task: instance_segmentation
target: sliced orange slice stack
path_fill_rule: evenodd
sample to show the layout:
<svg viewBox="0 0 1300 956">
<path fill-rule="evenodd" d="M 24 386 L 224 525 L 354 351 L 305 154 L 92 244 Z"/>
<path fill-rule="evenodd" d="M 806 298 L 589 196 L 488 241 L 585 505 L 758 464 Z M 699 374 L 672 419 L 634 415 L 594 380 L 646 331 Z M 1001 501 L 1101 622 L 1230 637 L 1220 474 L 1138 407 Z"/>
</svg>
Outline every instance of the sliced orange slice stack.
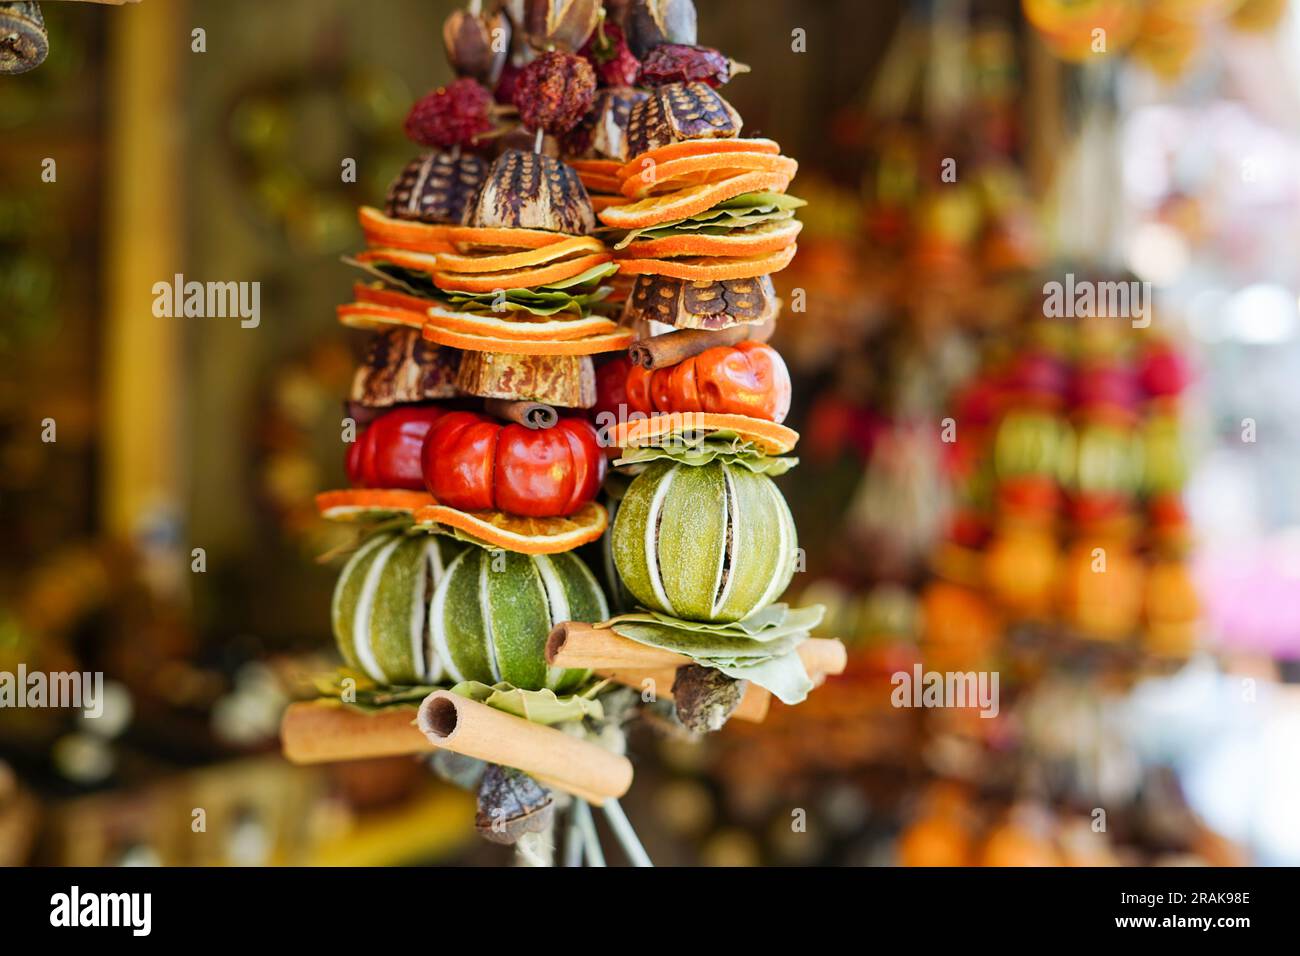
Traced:
<svg viewBox="0 0 1300 956">
<path fill-rule="evenodd" d="M 658 275 L 688 281 L 713 281 L 754 278 L 784 269 L 793 257 L 800 225 L 792 216 L 761 216 L 733 224 L 720 210 L 715 228 L 713 217 L 700 215 L 723 203 L 749 193 L 784 193 L 797 172 L 797 161 L 781 155 L 779 144 L 766 138 L 699 139 L 675 142 L 644 152 L 625 163 L 616 176 L 625 202 L 598 210 L 598 218 L 609 229 L 630 232 L 616 251 L 621 273 L 632 275 Z M 654 230 L 649 237 L 639 238 L 639 231 Z"/>
</svg>

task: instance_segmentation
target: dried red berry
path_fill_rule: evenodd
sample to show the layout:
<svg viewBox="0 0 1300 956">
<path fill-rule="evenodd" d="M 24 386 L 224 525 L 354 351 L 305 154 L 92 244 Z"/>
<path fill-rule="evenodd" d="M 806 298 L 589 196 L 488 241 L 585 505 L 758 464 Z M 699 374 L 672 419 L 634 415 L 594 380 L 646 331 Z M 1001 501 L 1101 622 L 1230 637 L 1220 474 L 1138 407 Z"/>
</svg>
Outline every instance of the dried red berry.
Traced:
<svg viewBox="0 0 1300 956">
<path fill-rule="evenodd" d="M 408 114 L 404 126 L 405 133 L 413 141 L 422 145 L 439 148 L 473 145 L 477 137 L 493 129 L 491 114 L 492 97 L 488 90 L 471 78 L 461 78 L 428 94 L 416 102 Z"/>
<path fill-rule="evenodd" d="M 553 135 L 562 135 L 573 127 L 591 108 L 596 90 L 596 77 L 591 65 L 582 57 L 558 51 L 547 51 L 523 68 L 517 80 L 514 100 L 524 126 L 531 130 L 541 129 Z"/>
<path fill-rule="evenodd" d="M 602 22 L 578 53 L 591 63 L 602 86 L 630 86 L 635 85 L 641 64 L 631 52 L 622 29 L 617 23 Z"/>
<path fill-rule="evenodd" d="M 640 86 L 660 86 L 674 83 L 703 82 L 715 88 L 720 87 L 731 79 L 733 72 L 743 72 L 745 68 L 740 69 L 728 58 L 713 48 L 680 44 L 662 44 L 652 49 L 642 63 L 640 73 Z"/>
</svg>

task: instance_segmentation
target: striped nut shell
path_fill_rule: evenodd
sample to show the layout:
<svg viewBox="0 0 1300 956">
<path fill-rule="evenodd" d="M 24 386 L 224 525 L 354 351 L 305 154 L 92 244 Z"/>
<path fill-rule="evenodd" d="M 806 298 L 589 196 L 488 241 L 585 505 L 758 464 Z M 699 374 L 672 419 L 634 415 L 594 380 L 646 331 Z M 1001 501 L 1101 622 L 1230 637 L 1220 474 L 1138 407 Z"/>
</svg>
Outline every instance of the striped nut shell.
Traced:
<svg viewBox="0 0 1300 956">
<path fill-rule="evenodd" d="M 465 224 L 476 227 L 539 229 L 573 235 L 589 235 L 595 227 L 595 218 L 589 197 L 576 172 L 560 160 L 536 153 L 511 148 L 497 158 L 490 169 L 480 191 L 466 212 Z"/>
<path fill-rule="evenodd" d="M 487 173 L 488 166 L 484 159 L 469 153 L 458 154 L 440 151 L 423 155 L 408 163 L 389 187 L 384 213 L 391 218 L 429 223 L 461 223 L 467 208 L 478 191 Z"/>
<path fill-rule="evenodd" d="M 669 84 L 659 88 L 632 107 L 629 118 L 627 136 L 629 156 L 635 157 L 654 149 L 684 140 L 731 138 L 739 136 L 743 124 L 739 113 L 715 90 L 703 82 Z"/>
<path fill-rule="evenodd" d="M 788 586 L 794 571 L 797 536 L 793 518 L 782 495 L 770 479 L 745 468 L 716 462 L 700 467 L 658 460 L 633 481 L 617 513 L 612 535 L 612 549 L 617 570 L 628 590 L 646 607 L 686 620 L 718 622 L 738 621 L 776 601 Z"/>
<path fill-rule="evenodd" d="M 729 280 L 689 280 L 648 274 L 638 276 L 624 308 L 623 325 L 632 325 L 641 321 L 652 320 L 681 328 L 719 330 L 739 324 L 763 322 L 776 316 L 781 305 L 769 276 Z"/>
<path fill-rule="evenodd" d="M 531 556 L 461 544 L 444 536 L 387 532 L 370 537 L 346 565 L 335 588 L 332 624 L 339 648 L 348 665 L 385 685 L 444 684 L 473 679 L 490 685 L 504 680 L 522 689 L 550 688 L 560 693 L 571 692 L 586 679 L 586 672 L 548 667 L 543 656 L 546 639 L 554 624 L 568 620 L 599 621 L 609 617 L 605 597 L 590 570 L 572 553 Z"/>
</svg>

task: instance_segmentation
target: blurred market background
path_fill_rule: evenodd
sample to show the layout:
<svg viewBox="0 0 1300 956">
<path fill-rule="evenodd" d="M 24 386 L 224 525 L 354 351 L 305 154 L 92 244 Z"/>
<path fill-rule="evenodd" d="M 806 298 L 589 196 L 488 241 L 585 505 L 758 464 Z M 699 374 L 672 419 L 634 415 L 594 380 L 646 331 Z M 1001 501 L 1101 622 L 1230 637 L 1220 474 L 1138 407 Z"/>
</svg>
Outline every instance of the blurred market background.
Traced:
<svg viewBox="0 0 1300 956">
<path fill-rule="evenodd" d="M 851 644 L 851 667 L 800 706 L 695 743 L 643 727 L 631 736 L 638 777 L 625 806 L 655 861 L 667 864 L 1300 864 L 1300 157 L 1300 11 L 1283 0 L 743 0 L 698 0 L 701 40 L 756 68 L 727 87 L 751 134 L 773 137 L 802 165 L 793 191 L 809 201 L 796 264 L 776 278 L 790 309 L 776 341 L 793 370 L 802 465 L 783 479 L 809 560 L 791 592 L 829 607 L 825 632 Z M 0 82 L 0 670 L 103 670 L 108 682 L 102 719 L 53 710 L 0 710 L 0 862 L 70 864 L 503 863 L 509 852 L 473 837 L 473 801 L 407 758 L 304 770 L 278 758 L 278 713 L 333 656 L 327 613 L 343 533 L 316 518 L 312 495 L 343 480 L 337 418 L 361 344 L 332 318 L 353 279 L 337 258 L 360 243 L 354 207 L 377 200 L 411 153 L 400 124 L 414 98 L 450 79 L 439 39 L 451 0 L 152 0 L 125 8 L 46 2 L 51 54 L 39 70 Z M 260 281 L 262 321 L 154 318 L 151 285 L 174 276 Z M 998 671 L 1000 712 L 891 707 L 891 676 L 920 662 L 932 669 Z M 1044 282 L 1139 280 L 1155 290 L 1149 328 L 1123 318 L 1043 318 Z M 339 157 L 357 159 L 358 182 L 340 182 Z"/>
</svg>

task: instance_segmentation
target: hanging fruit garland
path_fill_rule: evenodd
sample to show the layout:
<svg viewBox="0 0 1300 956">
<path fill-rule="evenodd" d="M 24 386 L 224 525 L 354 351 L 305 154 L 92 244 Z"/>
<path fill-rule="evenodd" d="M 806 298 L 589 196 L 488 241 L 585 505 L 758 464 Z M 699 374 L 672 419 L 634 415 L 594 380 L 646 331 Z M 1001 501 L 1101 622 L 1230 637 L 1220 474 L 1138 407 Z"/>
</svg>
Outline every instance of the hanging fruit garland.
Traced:
<svg viewBox="0 0 1300 956">
<path fill-rule="evenodd" d="M 434 750 L 476 759 L 481 829 L 489 839 L 515 843 L 529 862 L 547 862 L 556 792 L 573 796 L 570 844 L 594 842 L 588 805 L 602 805 L 631 860 L 648 862 L 616 803 L 632 781 L 618 728 L 635 698 L 621 683 L 667 701 L 690 731 L 716 730 L 730 717 L 761 721 L 772 693 L 791 704 L 845 664 L 840 642 L 808 638 L 822 611 L 777 603 L 798 565 L 796 527 L 772 477 L 791 469 L 798 435 L 781 423 L 790 407 L 790 373 L 767 340 L 780 307 L 769 277 L 794 256 L 799 201 L 785 192 L 798 166 L 770 140 L 741 138 L 741 118 L 716 90 L 744 67 L 697 43 L 690 0 L 644 0 L 605 8 L 596 0 L 505 3 L 489 14 L 477 2 L 448 19 L 443 36 L 458 79 L 415 102 L 405 123 L 406 136 L 424 148 L 394 179 L 384 207 L 358 210 L 367 248 L 345 260 L 363 273 L 338 320 L 373 336 L 354 381 L 344 430 L 358 429 L 346 453 L 349 487 L 317 495 L 321 515 L 371 527 L 339 575 L 330 616 L 345 670 L 322 685 L 325 699 L 291 706 L 282 729 L 286 754 L 302 762 Z M 599 541 L 615 617 L 598 578 L 573 550 Z"/>
</svg>

